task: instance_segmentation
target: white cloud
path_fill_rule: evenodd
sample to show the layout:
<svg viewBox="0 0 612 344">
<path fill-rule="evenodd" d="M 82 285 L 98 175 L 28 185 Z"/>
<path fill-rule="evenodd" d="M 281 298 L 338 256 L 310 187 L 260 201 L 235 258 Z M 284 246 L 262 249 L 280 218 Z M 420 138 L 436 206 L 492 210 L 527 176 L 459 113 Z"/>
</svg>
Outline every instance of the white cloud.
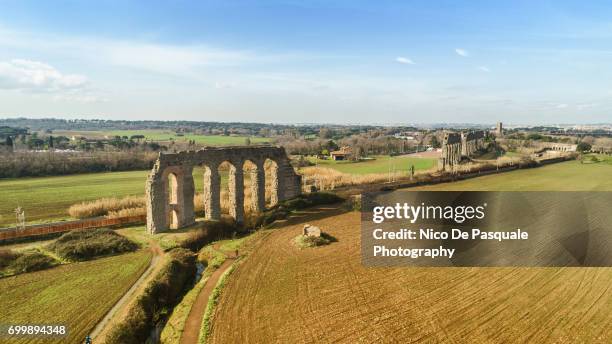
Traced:
<svg viewBox="0 0 612 344">
<path fill-rule="evenodd" d="M 488 67 L 484 66 L 479 66 L 478 69 L 484 72 L 489 73 L 490 71 L 490 69 Z"/>
<path fill-rule="evenodd" d="M 64 74 L 54 67 L 44 62 L 21 59 L 14 59 L 7 61 L 0 61 L 0 90 L 10 90 L 19 92 L 25 94 L 30 94 L 36 97 L 43 96 L 58 102 L 84 103 L 105 102 L 109 100 L 92 90 L 88 78 L 82 75 L 76 74 Z"/>
<path fill-rule="evenodd" d="M 81 75 L 73 74 L 63 74 L 55 68 L 43 62 L 20 59 L 13 59 L 9 61 L 0 61 L 0 88 L 7 89 L 25 90 L 50 92 L 73 89 L 79 89 L 85 87 L 88 83 L 87 78 Z"/>
<path fill-rule="evenodd" d="M 219 82 L 215 82 L 214 87 L 217 89 L 222 89 L 233 88 L 234 86 L 234 84 L 233 83 Z"/>
<path fill-rule="evenodd" d="M 192 73 L 194 69 L 205 66 L 234 65 L 249 59 L 249 54 L 245 52 L 213 49 L 202 45 L 181 46 L 128 42 L 107 41 L 101 44 L 98 51 L 104 55 L 106 60 L 115 66 L 119 66 L 145 70 L 164 74 L 185 75 Z"/>
<path fill-rule="evenodd" d="M 568 107 L 568 104 L 562 103 L 561 104 L 557 104 L 555 107 L 558 109 L 563 109 Z"/>
<path fill-rule="evenodd" d="M 455 51 L 458 55 L 464 57 L 468 57 L 469 55 L 468 51 L 464 49 L 460 48 L 456 48 Z"/>
<path fill-rule="evenodd" d="M 409 58 L 403 57 L 398 57 L 394 60 L 397 62 L 403 64 L 409 64 L 413 65 L 416 63 Z"/>
</svg>

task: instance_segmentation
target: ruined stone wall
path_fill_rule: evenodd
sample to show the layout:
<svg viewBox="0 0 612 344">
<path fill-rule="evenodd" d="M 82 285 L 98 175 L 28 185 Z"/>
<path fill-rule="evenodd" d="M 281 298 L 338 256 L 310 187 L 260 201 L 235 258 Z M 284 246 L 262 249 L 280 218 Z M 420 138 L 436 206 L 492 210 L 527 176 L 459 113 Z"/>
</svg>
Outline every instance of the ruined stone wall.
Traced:
<svg viewBox="0 0 612 344">
<path fill-rule="evenodd" d="M 438 170 L 445 170 L 460 163 L 462 156 L 471 157 L 479 150 L 485 148 L 485 135 L 484 131 L 468 131 L 470 132 L 452 133 L 446 133 L 443 140 L 442 149 L 442 155 L 439 160 L 438 165 Z"/>
<path fill-rule="evenodd" d="M 462 132 L 461 134 L 462 146 L 462 156 L 471 157 L 479 150 L 484 148 L 485 142 L 484 143 L 485 135 L 483 131 L 471 131 L 466 133 Z"/>
<path fill-rule="evenodd" d="M 538 150 L 542 150 L 546 149 L 555 151 L 566 152 L 575 152 L 577 148 L 576 144 L 563 143 L 547 142 L 536 142 L 538 143 L 534 143 L 534 144 Z"/>
<path fill-rule="evenodd" d="M 187 226 L 195 222 L 194 201 L 195 188 L 192 174 L 194 166 L 201 166 L 205 169 L 203 194 L 206 219 L 219 220 L 221 215 L 221 180 L 218 168 L 224 162 L 228 162 L 230 166 L 228 185 L 229 191 L 230 215 L 238 222 L 244 221 L 244 165 L 248 160 L 256 166 L 253 171 L 249 171 L 251 179 L 252 208 L 256 211 L 263 211 L 265 206 L 265 175 L 264 164 L 268 159 L 274 162 L 272 170 L 272 204 L 298 196 L 301 192 L 301 176 L 295 173 L 283 148 L 271 146 L 245 146 L 243 147 L 212 147 L 197 151 L 188 151 L 160 155 L 148 177 L 146 185 L 147 215 L 147 227 L 150 233 L 162 232 L 170 228 L 179 228 Z"/>
<path fill-rule="evenodd" d="M 462 141 L 460 133 L 445 133 L 443 140 L 442 147 L 442 154 L 439 159 L 438 166 L 439 170 L 445 170 L 455 165 L 458 165 L 461 159 Z"/>
</svg>

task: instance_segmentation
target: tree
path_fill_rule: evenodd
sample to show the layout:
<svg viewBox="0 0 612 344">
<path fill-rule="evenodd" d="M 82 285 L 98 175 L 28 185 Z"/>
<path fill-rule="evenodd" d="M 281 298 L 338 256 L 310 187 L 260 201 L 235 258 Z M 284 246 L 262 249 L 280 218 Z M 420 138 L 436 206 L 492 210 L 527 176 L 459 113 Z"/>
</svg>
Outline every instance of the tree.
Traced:
<svg viewBox="0 0 612 344">
<path fill-rule="evenodd" d="M 137 140 L 135 141 L 140 142 L 140 140 L 145 138 L 145 136 L 143 135 L 133 135 L 129 138 L 132 140 Z"/>
<path fill-rule="evenodd" d="M 48 139 L 48 146 L 49 148 L 53 148 L 54 146 L 54 140 L 53 136 L 50 135 Z"/>
<path fill-rule="evenodd" d="M 319 137 L 322 139 L 329 139 L 332 137 L 332 133 L 330 129 L 325 127 L 321 127 L 319 130 Z"/>
<path fill-rule="evenodd" d="M 434 134 L 431 138 L 431 139 L 430 143 L 433 148 L 440 148 L 441 146 L 441 145 L 436 136 Z"/>
<path fill-rule="evenodd" d="M 245 140 L 245 144 L 246 146 L 250 146 L 251 145 L 251 141 L 249 137 L 246 137 Z"/>
<path fill-rule="evenodd" d="M 585 142 L 580 142 L 577 146 L 577 151 L 582 152 L 590 151 L 592 147 L 591 145 Z"/>
</svg>

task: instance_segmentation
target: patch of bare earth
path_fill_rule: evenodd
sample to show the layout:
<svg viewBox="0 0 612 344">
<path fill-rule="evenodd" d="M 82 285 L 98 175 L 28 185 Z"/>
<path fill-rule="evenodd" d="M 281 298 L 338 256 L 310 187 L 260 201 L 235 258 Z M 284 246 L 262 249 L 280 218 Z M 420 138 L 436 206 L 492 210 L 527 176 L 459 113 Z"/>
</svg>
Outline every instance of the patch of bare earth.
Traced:
<svg viewBox="0 0 612 344">
<path fill-rule="evenodd" d="M 248 258 L 231 275 L 223 291 L 215 315 L 209 343 L 274 342 L 296 343 L 317 342 L 382 342 L 509 343 L 522 342 L 545 343 L 611 343 L 612 336 L 612 268 L 364 268 L 360 261 L 360 226 L 359 212 L 343 213 L 328 210 L 305 216 L 298 221 L 291 221 L 263 238 Z M 292 244 L 292 239 L 302 231 L 302 223 L 308 221 L 339 240 L 327 246 L 300 250 Z"/>
</svg>

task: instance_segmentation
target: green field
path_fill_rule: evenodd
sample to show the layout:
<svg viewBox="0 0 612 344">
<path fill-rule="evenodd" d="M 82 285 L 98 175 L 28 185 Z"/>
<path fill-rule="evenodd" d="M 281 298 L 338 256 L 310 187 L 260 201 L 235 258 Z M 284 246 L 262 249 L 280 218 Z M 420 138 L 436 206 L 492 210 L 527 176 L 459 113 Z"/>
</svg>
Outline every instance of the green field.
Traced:
<svg viewBox="0 0 612 344">
<path fill-rule="evenodd" d="M 596 163 L 588 163 L 582 164 L 578 161 L 570 161 L 541 167 L 491 175 L 455 182 L 413 188 L 414 190 L 477 191 L 521 191 L 525 190 L 534 191 L 612 191 L 612 157 L 600 156 L 603 161 Z"/>
<path fill-rule="evenodd" d="M 25 210 L 26 221 L 31 222 L 46 220 L 56 220 L 68 217 L 67 208 L 74 203 L 108 197 L 124 197 L 122 196 L 144 194 L 146 177 L 149 171 L 131 171 L 129 172 L 116 172 L 83 174 L 64 176 L 6 179 L 0 181 L 0 225 L 13 225 L 15 221 L 14 209 L 20 206 Z"/>
<path fill-rule="evenodd" d="M 19 205 L 24 209 L 27 223 L 36 223 L 70 219 L 67 210 L 73 204 L 102 198 L 113 197 L 119 198 L 134 195 L 144 195 L 146 179 L 149 171 L 140 171 L 93 173 L 62 176 L 8 179 L 0 179 L 0 226 L 14 226 L 16 221 L 14 211 Z M 202 191 L 203 178 L 201 169 L 194 169 L 194 178 L 196 191 Z M 227 182 L 227 172 L 221 171 L 222 185 L 225 186 Z"/>
<path fill-rule="evenodd" d="M 388 173 L 390 169 L 399 172 L 408 172 L 411 166 L 414 165 L 416 170 L 428 170 L 435 166 L 437 160 L 430 158 L 418 158 L 407 156 L 397 156 L 393 157 L 385 156 L 377 156 L 372 160 L 366 160 L 358 162 L 345 161 L 325 160 L 314 158 L 309 158 L 309 160 L 319 166 L 332 168 L 341 172 L 349 174 L 358 174 L 360 175 L 367 174 Z"/>
<path fill-rule="evenodd" d="M 122 296 L 140 276 L 147 267 L 151 259 L 151 255 L 147 250 L 126 254 L 86 262 L 69 264 L 42 271 L 24 274 L 0 279 L 0 296 L 1 322 L 5 324 L 62 324 L 68 327 L 68 337 L 53 341 L 46 340 L 45 343 L 80 343 L 104 315 Z M 9 343 L 32 343 L 31 339 L 22 338 L 4 342 Z"/>
<path fill-rule="evenodd" d="M 175 131 L 165 130 L 116 130 L 114 131 L 55 131 L 53 135 L 61 135 L 69 137 L 73 136 L 82 136 L 90 138 L 96 138 L 101 139 L 106 137 L 123 136 L 144 135 L 146 139 L 151 141 L 166 142 L 171 140 L 180 141 L 194 140 L 199 144 L 215 146 L 226 145 L 244 145 L 247 136 L 233 136 L 211 135 L 206 135 L 186 134 L 182 136 L 178 136 Z M 270 138 L 256 137 L 250 137 L 251 144 L 263 143 L 270 142 Z"/>
<path fill-rule="evenodd" d="M 122 197 L 130 195 L 143 195 L 148 171 L 132 171 L 130 172 L 118 172 L 83 174 L 66 176 L 8 179 L 0 180 L 0 226 L 12 226 L 15 222 L 14 210 L 18 205 L 25 209 L 27 222 L 39 222 L 64 219 L 68 219 L 67 209 L 71 204 L 107 197 Z M 460 182 L 422 187 L 423 190 L 524 190 L 612 190 L 612 158 L 603 158 L 603 162 L 582 164 L 578 161 L 574 161 L 537 168 L 481 177 Z M 428 169 L 435 163 L 434 159 L 409 158 L 405 157 L 380 157 L 375 160 L 356 163 L 322 160 L 320 165 L 333 168 L 342 172 L 355 174 L 384 173 L 388 172 L 389 164 L 395 164 L 396 171 L 407 171 L 411 163 L 418 169 Z M 196 171 L 195 176 L 196 190 L 202 190 L 202 178 L 198 177 L 201 172 Z M 222 182 L 226 182 L 227 177 L 223 176 Z"/>
</svg>

